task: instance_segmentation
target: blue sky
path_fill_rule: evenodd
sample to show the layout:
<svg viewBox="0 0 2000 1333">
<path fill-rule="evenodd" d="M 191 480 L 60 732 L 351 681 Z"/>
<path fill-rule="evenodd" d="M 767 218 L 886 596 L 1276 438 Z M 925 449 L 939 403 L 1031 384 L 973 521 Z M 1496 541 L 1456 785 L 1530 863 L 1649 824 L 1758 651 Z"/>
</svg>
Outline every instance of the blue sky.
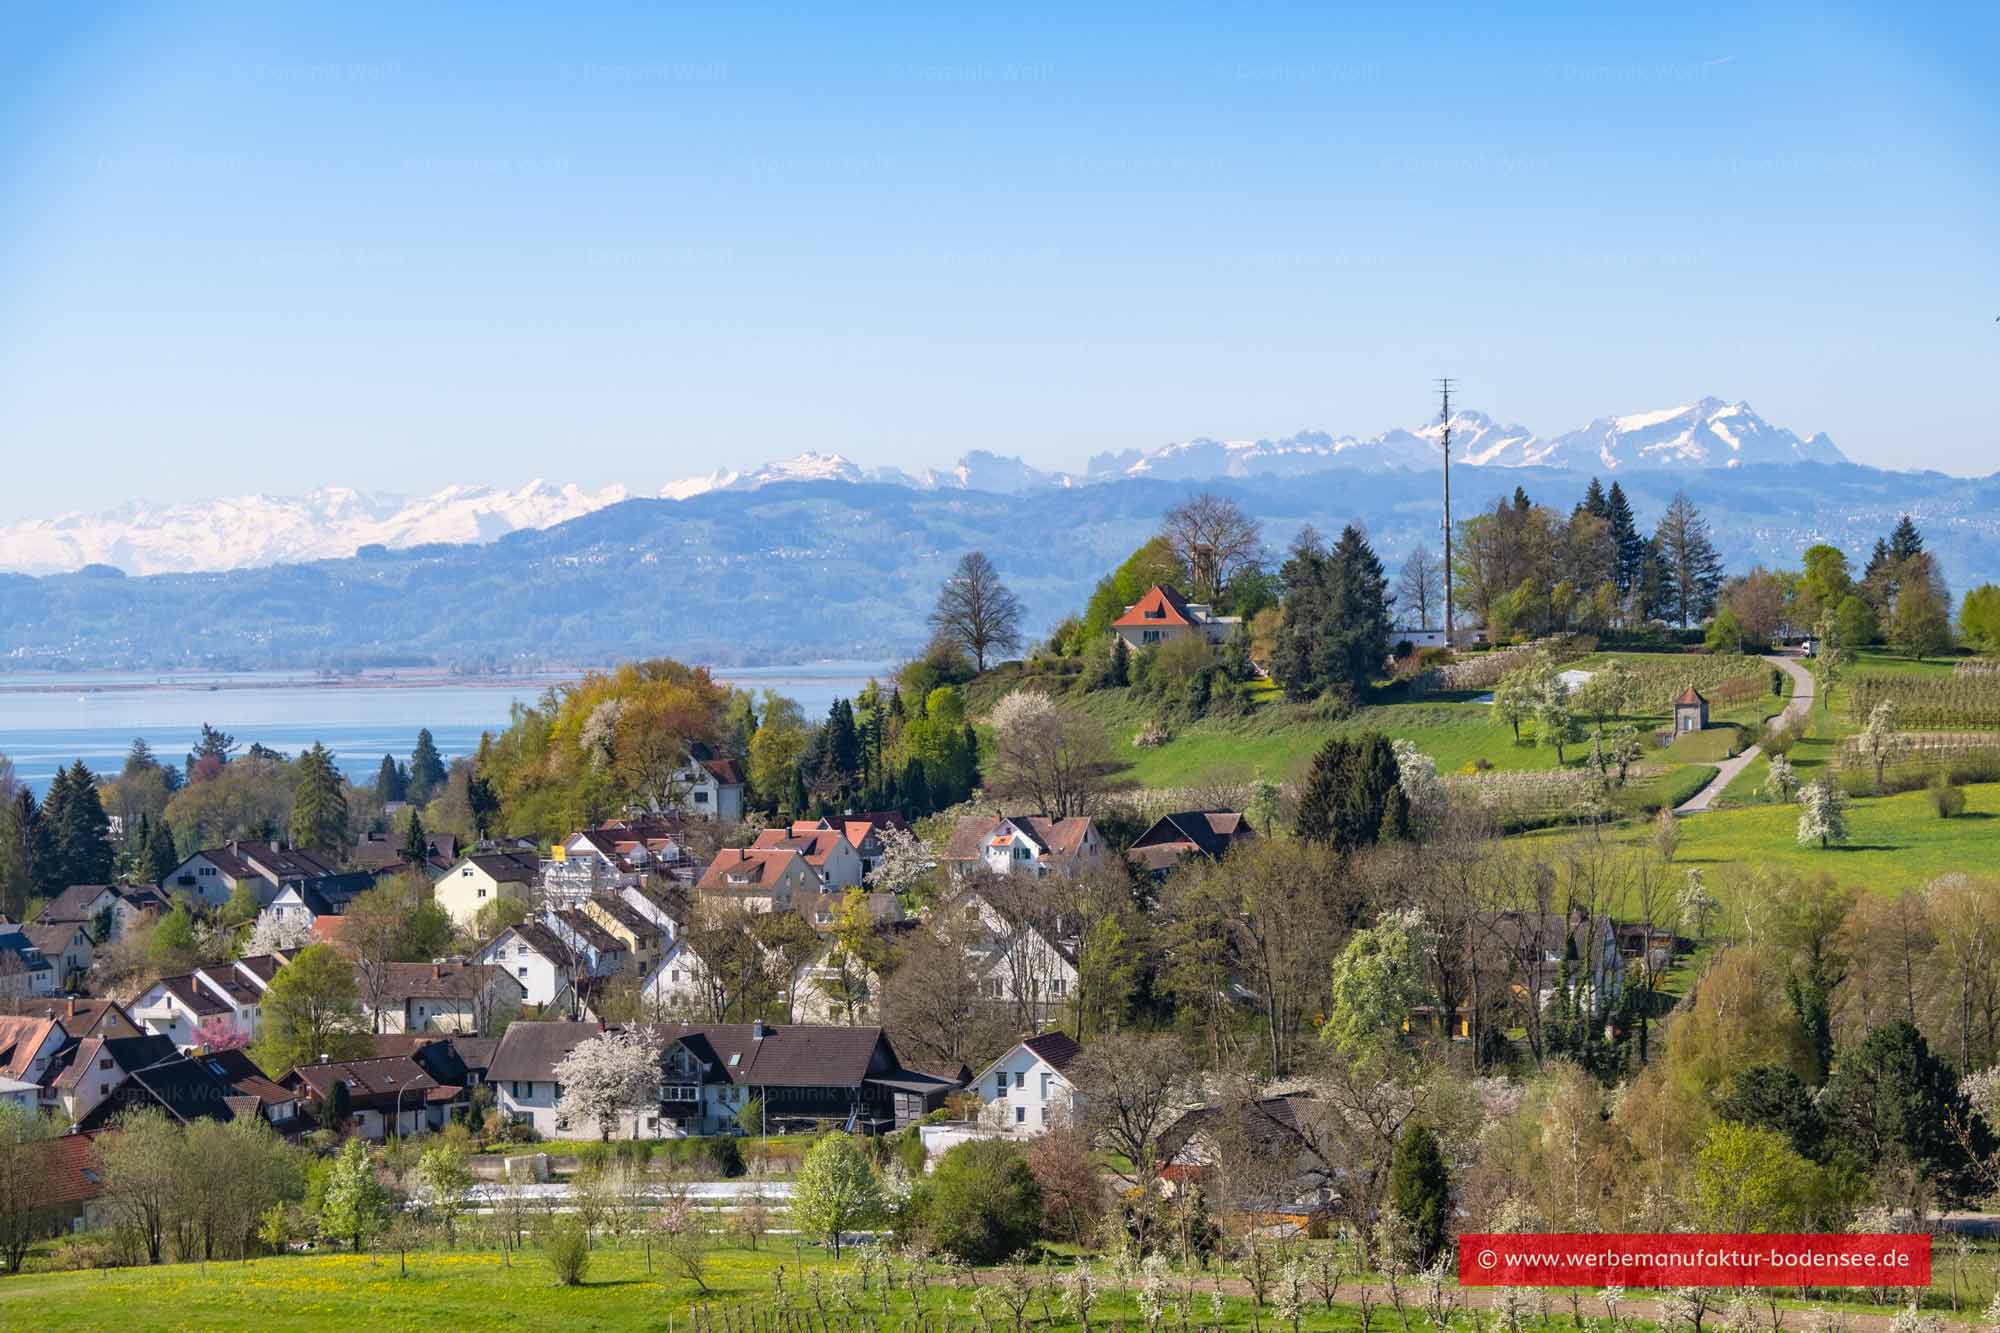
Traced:
<svg viewBox="0 0 2000 1333">
<path fill-rule="evenodd" d="M 978 447 L 1068 467 L 1103 449 L 1321 428 L 1366 433 L 1424 418 L 1436 374 L 1458 376 L 1467 403 L 1546 432 L 1716 393 L 1803 432 L 1826 430 L 1859 461 L 1985 473 L 2000 465 L 1991 387 L 2000 353 L 2000 97 L 1991 81 L 2000 30 L 1993 8 L 1938 10 L 1524 8 L 1510 17 L 1403 5 L 1353 17 L 1315 7 L 1026 9 L 972 18 L 874 8 L 742 12 L 576 3 L 559 15 L 500 6 L 343 8 L 301 18 L 260 6 L 150 6 L 5 17 L 0 71 L 0 517 L 330 483 L 400 491 L 531 478 L 641 484 L 820 447 L 870 463 L 936 464 Z"/>
</svg>

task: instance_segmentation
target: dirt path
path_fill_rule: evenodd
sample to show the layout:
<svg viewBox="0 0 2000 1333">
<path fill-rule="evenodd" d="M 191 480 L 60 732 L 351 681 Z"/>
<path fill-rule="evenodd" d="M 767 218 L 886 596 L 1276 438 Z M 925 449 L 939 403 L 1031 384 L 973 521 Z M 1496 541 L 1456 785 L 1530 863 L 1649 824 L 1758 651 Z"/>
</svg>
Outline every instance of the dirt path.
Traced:
<svg viewBox="0 0 2000 1333">
<path fill-rule="evenodd" d="M 1735 778 L 1761 753 L 1761 745 L 1753 744 L 1721 764 L 1715 777 L 1705 786 L 1675 809 L 1678 815 L 1706 811 Z M 1768 655 L 1763 660 L 1786 671 L 1794 681 L 1794 692 L 1781 716 L 1791 718 L 1804 716 L 1812 705 L 1814 698 L 1814 684 L 1811 674 L 1790 657 Z"/>
</svg>

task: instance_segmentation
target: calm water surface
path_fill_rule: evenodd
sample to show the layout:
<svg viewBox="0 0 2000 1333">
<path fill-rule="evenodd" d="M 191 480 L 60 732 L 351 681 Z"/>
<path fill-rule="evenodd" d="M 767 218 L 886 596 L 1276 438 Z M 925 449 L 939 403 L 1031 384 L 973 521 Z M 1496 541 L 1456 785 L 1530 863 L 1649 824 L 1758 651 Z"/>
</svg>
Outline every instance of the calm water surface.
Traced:
<svg viewBox="0 0 2000 1333">
<path fill-rule="evenodd" d="M 96 772 L 116 772 L 134 737 L 144 737 L 163 761 L 178 761 L 191 749 L 204 721 L 230 733 L 246 746 L 253 741 L 292 755 L 320 741 L 334 751 L 339 766 L 357 781 L 371 780 L 385 752 L 406 760 L 419 728 L 429 727 L 445 759 L 475 751 L 482 731 L 505 728 L 513 703 L 531 704 L 560 677 L 528 678 L 490 683 L 404 683 L 378 678 L 368 686 L 320 684 L 306 673 L 176 674 L 168 678 L 127 672 L 61 675 L 25 673 L 0 676 L 0 751 L 13 760 L 17 776 L 41 794 L 57 769 L 80 758 Z M 804 666 L 721 669 L 715 674 L 728 683 L 759 691 L 769 687 L 798 701 L 808 718 L 822 717 L 835 697 L 852 696 L 872 676 L 889 670 L 883 663 L 833 662 Z"/>
</svg>

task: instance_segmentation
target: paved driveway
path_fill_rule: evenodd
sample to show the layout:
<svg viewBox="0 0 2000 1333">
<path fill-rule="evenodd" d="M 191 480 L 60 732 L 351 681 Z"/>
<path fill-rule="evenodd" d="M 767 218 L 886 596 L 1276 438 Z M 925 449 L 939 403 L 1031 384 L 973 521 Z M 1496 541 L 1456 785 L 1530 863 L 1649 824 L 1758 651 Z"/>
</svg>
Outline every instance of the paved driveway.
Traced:
<svg viewBox="0 0 2000 1333">
<path fill-rule="evenodd" d="M 1753 744 L 1720 765 L 1716 777 L 1703 788 L 1676 808 L 1677 815 L 1707 811 L 1721 793 L 1761 752 L 1761 745 Z M 1792 657 L 1768 655 L 1763 660 L 1786 671 L 1794 681 L 1794 693 L 1781 716 L 1788 718 L 1803 717 L 1814 701 L 1814 683 L 1811 674 Z"/>
</svg>

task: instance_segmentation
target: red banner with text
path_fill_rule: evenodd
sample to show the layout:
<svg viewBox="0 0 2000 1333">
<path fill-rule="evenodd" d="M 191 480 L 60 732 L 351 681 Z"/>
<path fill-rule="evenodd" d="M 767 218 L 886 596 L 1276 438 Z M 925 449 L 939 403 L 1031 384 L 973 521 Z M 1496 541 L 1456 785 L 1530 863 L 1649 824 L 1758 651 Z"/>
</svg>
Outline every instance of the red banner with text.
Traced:
<svg viewBox="0 0 2000 1333">
<path fill-rule="evenodd" d="M 1876 1287 L 1929 1285 L 1931 1273 L 1931 1237 L 1919 1234 L 1465 1234 L 1459 1239 L 1459 1282 L 1464 1286 L 1772 1287 L 1797 1285 Z"/>
</svg>

